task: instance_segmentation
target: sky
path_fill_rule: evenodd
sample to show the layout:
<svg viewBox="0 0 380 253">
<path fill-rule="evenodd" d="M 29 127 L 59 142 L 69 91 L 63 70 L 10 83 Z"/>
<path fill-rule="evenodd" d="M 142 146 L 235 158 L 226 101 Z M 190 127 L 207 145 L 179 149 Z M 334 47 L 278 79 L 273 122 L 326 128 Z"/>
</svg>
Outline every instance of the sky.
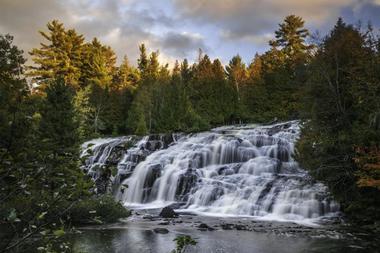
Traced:
<svg viewBox="0 0 380 253">
<path fill-rule="evenodd" d="M 303 17 L 306 27 L 313 33 L 326 34 L 332 28 L 338 17 L 343 17 L 346 23 L 358 24 L 359 19 L 364 27 L 370 21 L 375 28 L 380 28 L 380 0 L 145 0 L 0 0 L 0 34 L 13 34 L 15 44 L 25 51 L 26 57 L 31 49 L 39 46 L 43 39 L 38 30 L 46 31 L 46 24 L 53 19 L 63 22 L 66 28 L 73 28 L 85 36 L 87 41 L 91 41 L 93 37 L 99 38 L 101 42 L 112 47 L 117 55 L 120 62 L 125 54 L 134 64 L 138 56 L 138 45 L 144 42 L 150 51 L 159 50 L 161 63 L 173 64 L 176 58 L 180 60 L 187 58 L 191 63 L 197 59 L 199 47 L 212 58 L 219 58 L 225 65 L 236 54 L 240 54 L 245 62 L 249 63 L 256 53 L 261 53 L 268 49 L 268 44 L 279 24 L 288 15 L 293 14 Z"/>
</svg>

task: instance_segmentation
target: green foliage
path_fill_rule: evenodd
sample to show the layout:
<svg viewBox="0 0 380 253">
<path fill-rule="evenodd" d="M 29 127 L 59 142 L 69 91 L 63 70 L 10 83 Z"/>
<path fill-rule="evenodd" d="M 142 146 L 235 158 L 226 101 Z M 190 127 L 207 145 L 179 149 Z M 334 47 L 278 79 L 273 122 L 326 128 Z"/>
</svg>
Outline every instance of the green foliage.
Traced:
<svg viewBox="0 0 380 253">
<path fill-rule="evenodd" d="M 378 69 L 379 53 L 368 38 L 368 34 L 364 34 L 352 26 L 344 23 L 342 19 L 339 19 L 333 30 L 322 42 L 314 58 L 309 66 L 303 111 L 305 122 L 302 132 L 302 137 L 298 144 L 299 160 L 303 166 L 311 171 L 315 178 L 322 181 L 328 185 L 335 196 L 341 203 L 345 212 L 356 221 L 363 223 L 373 223 L 373 220 L 379 220 L 380 195 L 376 185 L 378 178 L 378 173 L 368 173 L 368 168 L 375 169 L 378 165 L 376 151 L 380 143 L 379 133 L 373 120 L 369 115 L 375 115 L 379 108 L 379 80 Z"/>
<path fill-rule="evenodd" d="M 302 102 L 304 84 L 306 80 L 306 64 L 310 61 L 311 55 L 311 49 L 315 46 L 306 43 L 309 34 L 308 30 L 304 28 L 304 21 L 299 17 L 291 15 L 286 17 L 283 23 L 279 24 L 279 29 L 275 31 L 276 39 L 269 42 L 271 49 L 261 55 L 256 55 L 254 59 L 248 68 L 248 77 L 242 88 L 242 100 L 243 116 L 252 120 L 262 122 L 271 121 L 275 118 L 281 120 L 285 120 L 298 118 Z M 236 64 L 239 59 L 235 59 Z"/>
<path fill-rule="evenodd" d="M 140 58 L 138 60 L 138 68 L 141 74 L 141 75 L 145 75 L 146 69 L 147 71 L 148 63 L 148 58 L 146 50 L 145 44 L 141 44 L 139 47 L 140 53 Z"/>
<path fill-rule="evenodd" d="M 42 139 L 41 145 L 48 150 L 53 153 L 54 156 L 64 154 L 68 152 L 75 152 L 75 148 L 78 143 L 77 126 L 74 121 L 74 108 L 72 104 L 73 92 L 70 87 L 66 85 L 63 79 L 58 79 L 55 81 L 51 81 L 46 89 L 46 97 L 40 112 L 41 116 L 40 125 L 40 135 Z"/>
<path fill-rule="evenodd" d="M 171 252 L 174 253 L 181 253 L 185 252 L 188 246 L 195 245 L 197 244 L 197 240 L 196 242 L 191 236 L 185 235 L 179 235 L 181 236 L 177 236 L 174 240 L 176 243 L 176 249 Z"/>
<path fill-rule="evenodd" d="M 148 130 L 147 128 L 145 119 L 144 114 L 141 114 L 138 119 L 137 122 L 137 124 L 135 132 L 136 135 L 144 136 L 144 135 L 148 134 Z"/>
<path fill-rule="evenodd" d="M 28 92 L 29 90 L 25 79 L 22 78 L 23 66 L 26 60 L 22 57 L 23 52 L 13 45 L 12 46 L 13 37 L 9 35 L 1 35 L 0 38 L 0 143 L 1 147 L 10 150 L 16 150 L 23 146 L 22 142 L 32 121 L 28 112 L 27 114 L 24 102 L 27 98 Z"/>
<path fill-rule="evenodd" d="M 13 119 L 10 123 L 11 128 L 9 132 L 4 132 L 6 141 L 1 143 L 0 152 L 0 182 L 2 186 L 0 193 L 0 199 L 2 203 L 0 210 L 0 222 L 11 226 L 5 238 L 1 238 L 1 249 L 9 250 L 23 244 L 30 237 L 39 233 L 43 236 L 50 236 L 64 220 L 65 214 L 77 199 L 86 196 L 89 183 L 85 178 L 78 165 L 77 139 L 73 117 L 73 108 L 71 103 L 72 95 L 71 88 L 64 83 L 62 79 L 50 83 L 46 90 L 46 97 L 37 99 L 27 92 L 26 83 L 8 71 L 1 76 L 9 76 L 8 80 L 3 79 L 2 88 L 6 88 L 9 83 L 16 82 L 20 85 L 24 83 L 24 88 L 14 89 L 8 95 L 8 99 L 18 102 L 11 107 L 6 107 L 1 111 L 4 118 Z"/>
<path fill-rule="evenodd" d="M 40 33 L 49 43 L 41 43 L 41 48 L 35 48 L 30 53 L 35 64 L 31 66 L 28 75 L 32 77 L 43 85 L 59 76 L 63 77 L 66 83 L 76 88 L 79 88 L 79 80 L 81 71 L 80 69 L 82 64 L 81 59 L 84 39 L 82 35 L 78 35 L 74 29 L 65 30 L 64 25 L 55 19 L 47 24 L 48 32 L 39 31 Z"/>
<path fill-rule="evenodd" d="M 94 38 L 91 43 L 87 43 L 83 46 L 81 59 L 82 61 L 81 70 L 81 74 L 80 79 L 83 87 L 90 83 L 93 83 L 103 88 L 111 86 L 113 77 L 115 73 L 116 69 L 115 65 L 116 59 L 115 53 L 113 51 L 109 46 L 102 45 L 98 39 Z"/>
<path fill-rule="evenodd" d="M 73 206 L 68 213 L 70 220 L 73 224 L 99 223 L 108 222 L 116 222 L 121 218 L 125 218 L 129 216 L 130 212 L 118 202 L 116 202 L 112 196 L 106 195 L 101 196 L 96 196 L 81 201 L 77 203 Z"/>
<path fill-rule="evenodd" d="M 284 19 L 283 23 L 279 24 L 279 29 L 275 33 L 275 40 L 270 41 L 270 45 L 275 48 L 277 47 L 281 47 L 281 51 L 283 51 L 289 64 L 292 65 L 296 64 L 300 61 L 304 61 L 309 53 L 308 51 L 313 48 L 313 45 L 307 45 L 306 40 L 309 35 L 309 31 L 304 28 L 304 21 L 301 17 L 293 15 L 289 15 Z"/>
<path fill-rule="evenodd" d="M 76 122 L 79 126 L 78 133 L 81 139 L 84 140 L 88 138 L 97 137 L 97 133 L 98 129 L 97 125 L 95 125 L 95 121 L 97 113 L 96 106 L 94 106 L 91 99 L 93 95 L 92 85 L 88 85 L 88 86 L 78 91 L 74 99 L 75 114 L 75 118 Z"/>
</svg>

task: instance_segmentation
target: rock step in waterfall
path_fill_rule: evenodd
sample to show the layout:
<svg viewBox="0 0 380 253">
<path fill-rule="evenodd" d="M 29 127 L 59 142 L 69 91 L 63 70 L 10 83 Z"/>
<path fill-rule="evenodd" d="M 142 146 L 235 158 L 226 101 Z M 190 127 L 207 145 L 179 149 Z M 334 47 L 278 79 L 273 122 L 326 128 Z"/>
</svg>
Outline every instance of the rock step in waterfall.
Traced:
<svg viewBox="0 0 380 253">
<path fill-rule="evenodd" d="M 327 217 L 333 217 L 339 215 L 339 206 L 332 198 L 325 185 L 313 181 L 305 170 L 303 170 L 293 158 L 295 141 L 299 138 L 300 124 L 297 120 L 278 124 L 266 126 L 251 125 L 222 127 L 206 132 L 184 135 L 157 135 L 140 138 L 130 136 L 111 139 L 100 139 L 88 142 L 83 145 L 83 155 L 90 154 L 84 167 L 96 180 L 100 178 L 97 168 L 111 164 L 117 167 L 116 177 L 112 177 L 115 197 L 123 202 L 125 206 L 142 208 L 153 207 L 162 207 L 169 204 L 177 203 L 178 211 L 192 212 L 207 215 L 230 216 L 252 216 L 275 220 L 312 221 Z"/>
</svg>

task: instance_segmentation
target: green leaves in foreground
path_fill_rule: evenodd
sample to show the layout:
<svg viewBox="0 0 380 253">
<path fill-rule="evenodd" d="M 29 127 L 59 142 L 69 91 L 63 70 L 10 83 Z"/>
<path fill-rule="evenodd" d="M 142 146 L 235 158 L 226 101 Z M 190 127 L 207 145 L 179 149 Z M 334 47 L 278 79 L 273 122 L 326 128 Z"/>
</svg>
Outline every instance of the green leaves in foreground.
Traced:
<svg viewBox="0 0 380 253">
<path fill-rule="evenodd" d="M 181 253 L 185 252 L 186 248 L 191 245 L 196 245 L 197 243 L 191 236 L 185 235 L 178 235 L 174 240 L 176 243 L 176 249 L 171 252 L 174 253 Z"/>
</svg>

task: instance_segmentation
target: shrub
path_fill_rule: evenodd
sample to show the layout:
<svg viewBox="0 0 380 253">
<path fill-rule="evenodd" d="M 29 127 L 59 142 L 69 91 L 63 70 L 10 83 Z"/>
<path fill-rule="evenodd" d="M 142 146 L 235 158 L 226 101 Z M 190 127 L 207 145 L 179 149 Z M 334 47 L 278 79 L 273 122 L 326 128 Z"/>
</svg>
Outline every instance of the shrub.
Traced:
<svg viewBox="0 0 380 253">
<path fill-rule="evenodd" d="M 118 219 L 127 217 L 130 215 L 130 211 L 123 207 L 121 203 L 114 200 L 112 196 L 108 195 L 98 196 L 100 197 L 95 196 L 91 198 L 83 200 L 79 202 L 70 210 L 69 215 L 72 223 L 77 224 L 95 223 L 114 222 L 118 221 Z"/>
</svg>

